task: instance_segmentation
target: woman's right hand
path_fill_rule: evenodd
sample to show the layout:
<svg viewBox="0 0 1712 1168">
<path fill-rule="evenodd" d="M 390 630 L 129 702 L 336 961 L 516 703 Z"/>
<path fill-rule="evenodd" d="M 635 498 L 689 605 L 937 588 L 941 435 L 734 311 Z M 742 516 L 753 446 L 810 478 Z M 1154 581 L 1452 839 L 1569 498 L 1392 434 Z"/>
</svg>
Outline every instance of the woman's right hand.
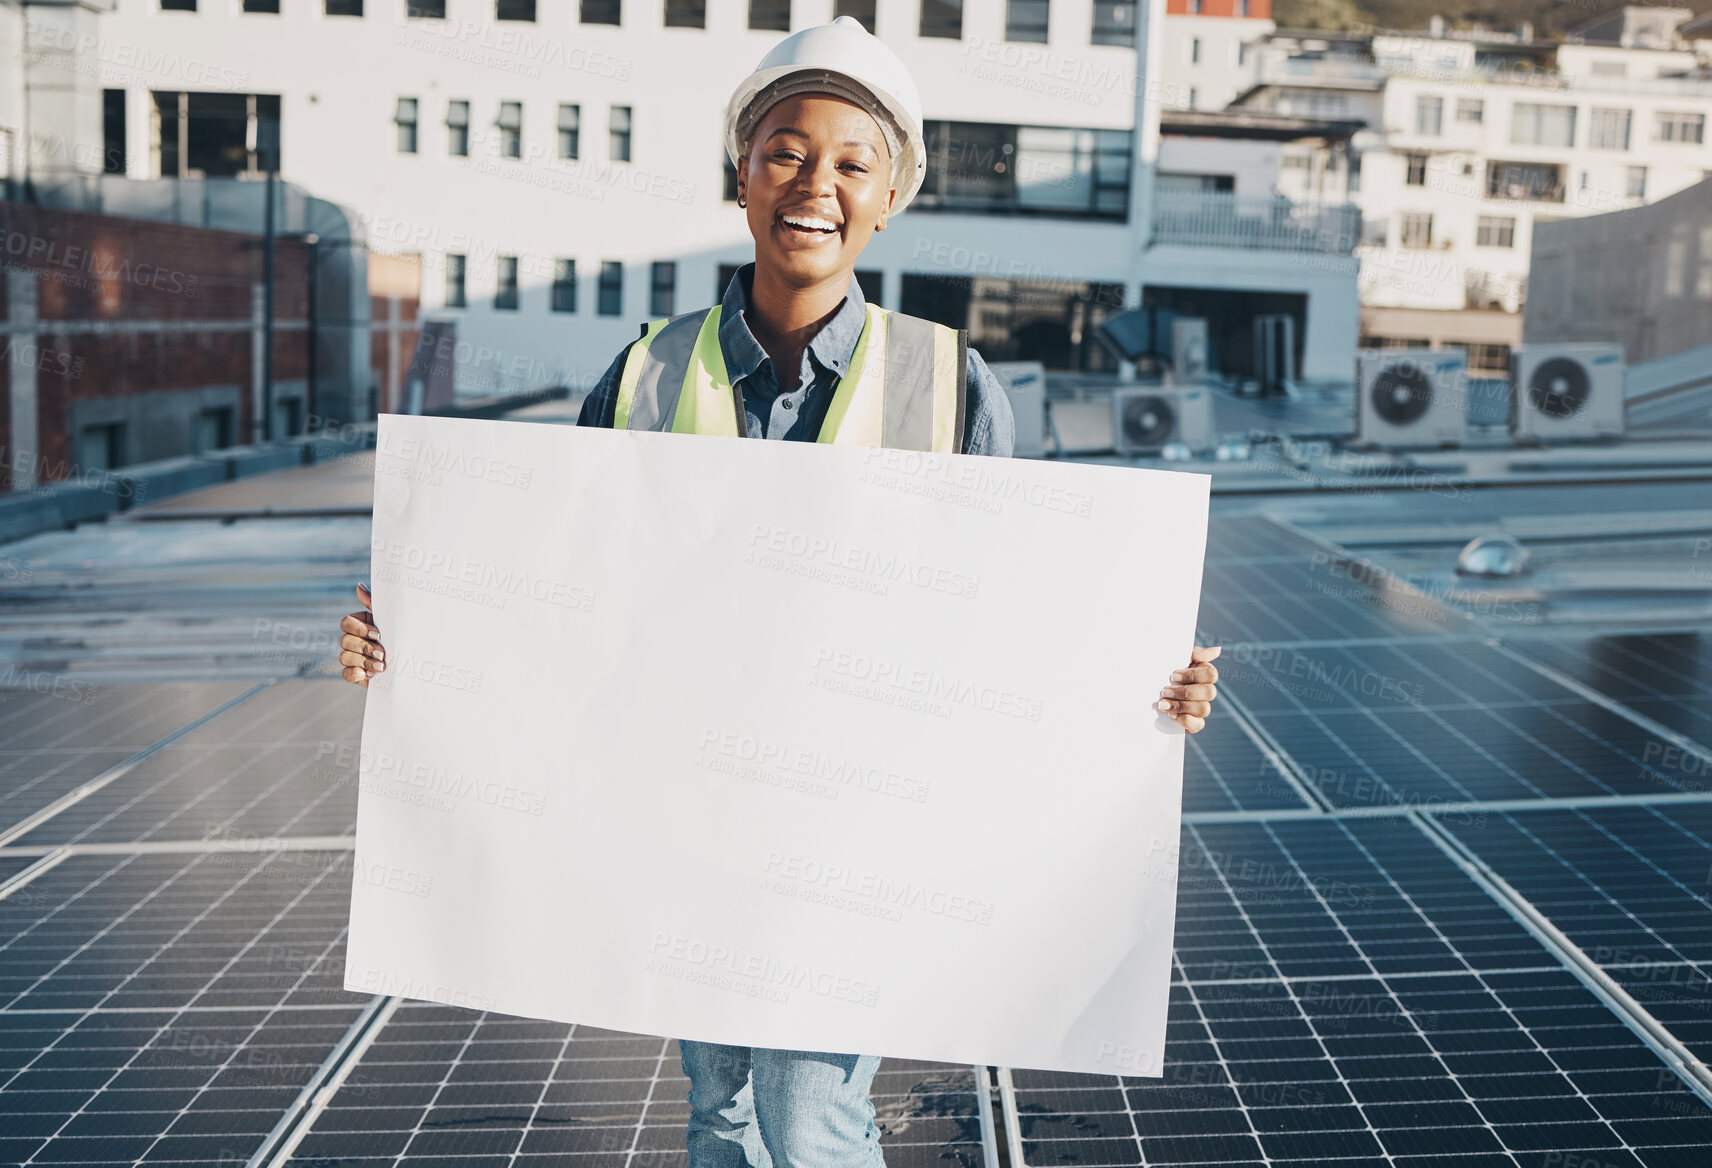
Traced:
<svg viewBox="0 0 1712 1168">
<path fill-rule="evenodd" d="M 366 585 L 358 584 L 356 593 L 365 611 L 352 612 L 340 621 L 341 632 L 339 662 L 342 667 L 341 676 L 347 681 L 367 688 L 370 679 L 385 669 L 384 656 L 379 633 L 372 616 L 372 597 Z"/>
</svg>

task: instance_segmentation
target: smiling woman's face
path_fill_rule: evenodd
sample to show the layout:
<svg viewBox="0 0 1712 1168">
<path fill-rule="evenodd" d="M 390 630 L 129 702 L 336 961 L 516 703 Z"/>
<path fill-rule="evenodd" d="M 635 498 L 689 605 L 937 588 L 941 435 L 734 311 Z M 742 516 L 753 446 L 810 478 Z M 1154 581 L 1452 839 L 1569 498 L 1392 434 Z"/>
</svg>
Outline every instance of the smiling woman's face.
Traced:
<svg viewBox="0 0 1712 1168">
<path fill-rule="evenodd" d="M 886 141 L 873 116 L 859 106 L 836 97 L 804 93 L 777 103 L 768 111 L 751 139 L 747 155 L 738 161 L 739 192 L 747 201 L 747 222 L 755 240 L 757 266 L 774 268 L 790 285 L 803 286 L 824 281 L 850 269 L 874 232 L 882 229 L 892 200 L 890 156 Z"/>
</svg>

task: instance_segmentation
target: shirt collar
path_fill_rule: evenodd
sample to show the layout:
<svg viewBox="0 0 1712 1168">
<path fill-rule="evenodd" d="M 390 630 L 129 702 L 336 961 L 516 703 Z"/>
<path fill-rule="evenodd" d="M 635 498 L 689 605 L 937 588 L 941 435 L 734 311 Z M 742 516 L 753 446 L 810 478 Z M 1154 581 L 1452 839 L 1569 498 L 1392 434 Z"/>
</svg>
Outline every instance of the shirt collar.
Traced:
<svg viewBox="0 0 1712 1168">
<path fill-rule="evenodd" d="M 750 292 L 755 264 L 751 262 L 740 267 L 726 288 L 721 304 L 719 338 L 729 377 L 734 385 L 754 373 L 768 357 L 748 326 L 746 315 L 750 306 Z M 858 282 L 852 274 L 845 299 L 809 343 L 807 352 L 821 368 L 842 375 L 847 371 L 867 316 L 865 299 Z"/>
</svg>

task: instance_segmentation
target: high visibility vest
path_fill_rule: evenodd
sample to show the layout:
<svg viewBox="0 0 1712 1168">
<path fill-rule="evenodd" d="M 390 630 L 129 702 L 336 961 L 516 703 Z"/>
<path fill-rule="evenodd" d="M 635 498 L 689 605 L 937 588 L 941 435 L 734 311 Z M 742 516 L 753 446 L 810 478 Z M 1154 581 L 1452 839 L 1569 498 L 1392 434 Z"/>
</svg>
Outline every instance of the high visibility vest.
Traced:
<svg viewBox="0 0 1712 1168">
<path fill-rule="evenodd" d="M 961 453 L 964 441 L 966 332 L 868 303 L 866 319 L 847 371 L 837 386 L 817 436 L 817 442 Z M 612 427 L 736 437 L 748 435 L 741 389 L 730 383 L 718 337 L 720 310 L 717 306 L 649 323 L 630 350 L 622 371 Z"/>
</svg>

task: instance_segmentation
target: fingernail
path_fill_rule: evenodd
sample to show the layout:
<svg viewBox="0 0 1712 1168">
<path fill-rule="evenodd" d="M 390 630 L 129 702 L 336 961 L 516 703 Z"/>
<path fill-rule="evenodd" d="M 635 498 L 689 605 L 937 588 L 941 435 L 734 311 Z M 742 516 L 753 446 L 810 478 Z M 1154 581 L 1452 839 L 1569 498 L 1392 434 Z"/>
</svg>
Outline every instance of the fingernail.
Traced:
<svg viewBox="0 0 1712 1168">
<path fill-rule="evenodd" d="M 384 661 L 384 650 L 377 647 L 374 652 L 373 656 L 376 661 Z"/>
<path fill-rule="evenodd" d="M 1187 680 L 1186 672 L 1180 671 L 1176 671 L 1171 676 L 1172 681 L 1177 682 L 1183 682 Z"/>
<path fill-rule="evenodd" d="M 1156 708 L 1161 711 L 1169 710 L 1170 706 L 1170 702 L 1162 700 L 1156 703 Z"/>
</svg>

